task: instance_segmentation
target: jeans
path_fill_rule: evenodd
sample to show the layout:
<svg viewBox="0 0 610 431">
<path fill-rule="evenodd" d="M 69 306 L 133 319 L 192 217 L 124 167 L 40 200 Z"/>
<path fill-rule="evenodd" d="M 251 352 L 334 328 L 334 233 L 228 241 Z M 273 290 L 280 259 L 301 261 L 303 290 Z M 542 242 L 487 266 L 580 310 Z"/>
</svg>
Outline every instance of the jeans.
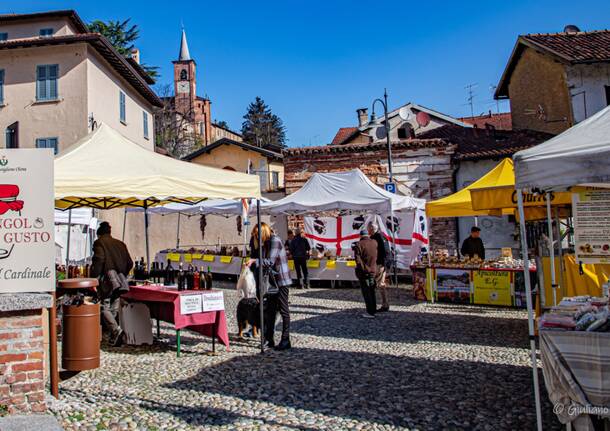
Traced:
<svg viewBox="0 0 610 431">
<path fill-rule="evenodd" d="M 282 334 L 281 341 L 289 341 L 290 333 L 290 316 L 288 300 L 289 290 L 287 286 L 279 287 L 279 294 L 267 295 L 267 307 L 265 315 L 265 339 L 268 341 L 273 341 L 274 339 L 275 321 L 277 313 L 279 312 L 282 318 Z"/>
<path fill-rule="evenodd" d="M 104 299 L 101 303 L 101 314 L 103 319 L 106 324 L 108 330 L 110 330 L 111 335 L 114 336 L 119 332 L 120 328 L 118 321 L 119 310 L 120 302 L 120 295 L 126 292 L 118 290 L 115 290 L 110 297 Z"/>
<path fill-rule="evenodd" d="M 376 304 L 375 283 L 375 279 L 373 274 L 359 276 L 359 280 L 363 297 L 366 305 L 366 310 L 369 315 L 375 315 L 376 311 Z"/>
<path fill-rule="evenodd" d="M 307 257 L 294 257 L 294 263 L 298 281 L 298 285 L 301 286 L 301 278 L 303 278 L 304 283 L 305 287 L 308 283 L 308 278 Z"/>
</svg>

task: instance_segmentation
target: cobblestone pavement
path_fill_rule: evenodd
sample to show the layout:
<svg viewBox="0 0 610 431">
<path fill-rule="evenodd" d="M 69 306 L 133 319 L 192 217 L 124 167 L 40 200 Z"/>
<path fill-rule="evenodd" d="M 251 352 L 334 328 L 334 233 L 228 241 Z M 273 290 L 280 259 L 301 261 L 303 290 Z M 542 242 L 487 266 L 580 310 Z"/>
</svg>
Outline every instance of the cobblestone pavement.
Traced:
<svg viewBox="0 0 610 431">
<path fill-rule="evenodd" d="M 429 304 L 411 301 L 406 289 L 393 289 L 391 295 L 392 310 L 374 320 L 361 319 L 362 299 L 357 289 L 316 289 L 291 291 L 292 333 L 293 350 L 286 352 L 268 352 L 260 356 L 256 340 L 237 341 L 235 317 L 237 294 L 227 286 L 225 294 L 231 344 L 230 353 L 220 349 L 217 356 L 209 355 L 210 340 L 188 332 L 183 333 L 183 356 L 176 359 L 174 332 L 167 326 L 162 326 L 162 343 L 149 347 L 103 348 L 101 368 L 81 374 L 61 384 L 60 401 L 50 401 L 50 408 L 67 430 L 188 430 L 192 429 L 253 430 L 302 430 L 480 429 L 484 430 L 535 429 L 535 420 L 528 350 L 526 315 L 525 311 L 472 306 Z M 545 429 L 560 429 L 543 390 Z"/>
</svg>

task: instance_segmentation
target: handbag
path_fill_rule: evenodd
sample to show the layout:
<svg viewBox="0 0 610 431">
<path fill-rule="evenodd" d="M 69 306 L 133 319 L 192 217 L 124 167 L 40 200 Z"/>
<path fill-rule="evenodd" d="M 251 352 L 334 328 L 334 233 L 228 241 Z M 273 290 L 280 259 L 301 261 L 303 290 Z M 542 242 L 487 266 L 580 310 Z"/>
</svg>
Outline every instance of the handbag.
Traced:
<svg viewBox="0 0 610 431">
<path fill-rule="evenodd" d="M 100 283 L 100 291 L 102 299 L 110 297 L 114 291 L 129 291 L 129 287 L 128 282 L 124 274 L 119 273 L 115 270 L 108 270 L 103 276 Z"/>
<path fill-rule="evenodd" d="M 275 271 L 270 267 L 263 266 L 263 294 L 270 295 L 275 295 L 279 294 L 279 287 L 275 278 L 276 271 Z"/>
</svg>

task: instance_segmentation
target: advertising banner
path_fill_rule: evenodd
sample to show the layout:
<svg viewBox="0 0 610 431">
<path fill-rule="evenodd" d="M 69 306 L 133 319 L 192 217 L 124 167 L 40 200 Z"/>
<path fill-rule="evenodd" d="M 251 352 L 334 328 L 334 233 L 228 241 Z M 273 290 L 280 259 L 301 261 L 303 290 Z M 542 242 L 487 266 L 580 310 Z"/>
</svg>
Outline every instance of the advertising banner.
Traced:
<svg viewBox="0 0 610 431">
<path fill-rule="evenodd" d="M 572 194 L 576 261 L 585 264 L 610 263 L 610 190 L 590 190 Z"/>
<path fill-rule="evenodd" d="M 508 306 L 512 306 L 511 291 L 511 280 L 509 271 L 494 271 L 478 270 L 473 272 L 474 300 L 474 304 L 480 304 L 499 305 Z"/>
<path fill-rule="evenodd" d="M 19 292 L 46 292 L 55 290 L 54 202 L 53 149 L 0 149 L 0 293 Z"/>
<path fill-rule="evenodd" d="M 450 269 L 440 268 L 435 270 L 436 274 L 436 281 L 435 289 L 438 301 L 444 300 L 454 302 L 470 302 L 470 270 L 462 269 Z"/>
</svg>

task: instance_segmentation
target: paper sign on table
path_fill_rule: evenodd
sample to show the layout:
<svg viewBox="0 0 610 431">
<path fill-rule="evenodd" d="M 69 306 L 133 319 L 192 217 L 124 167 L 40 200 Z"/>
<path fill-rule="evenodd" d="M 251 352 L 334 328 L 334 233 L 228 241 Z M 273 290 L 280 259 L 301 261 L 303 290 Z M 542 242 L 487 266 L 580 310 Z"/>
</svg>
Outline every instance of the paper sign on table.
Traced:
<svg viewBox="0 0 610 431">
<path fill-rule="evenodd" d="M 222 291 L 215 291 L 207 293 L 201 294 L 203 300 L 203 312 L 214 311 L 219 311 L 224 310 L 224 296 Z"/>
<path fill-rule="evenodd" d="M 214 255 L 210 255 L 206 254 L 204 255 L 202 260 L 208 262 L 213 262 L 215 260 L 215 256 Z"/>
<path fill-rule="evenodd" d="M 184 315 L 196 313 L 201 313 L 203 309 L 202 306 L 203 302 L 201 294 L 190 294 L 186 295 L 180 295 L 180 314 Z"/>
<path fill-rule="evenodd" d="M 347 261 L 346 262 L 346 266 L 349 267 L 356 267 L 356 263 L 355 260 L 349 260 Z"/>
<path fill-rule="evenodd" d="M 201 260 L 203 255 L 200 253 L 193 253 L 192 255 L 192 259 L 195 260 Z"/>
<path fill-rule="evenodd" d="M 168 253 L 167 255 L 167 259 L 171 262 L 179 262 L 181 259 L 181 255 L 178 253 Z"/>
<path fill-rule="evenodd" d="M 230 264 L 232 261 L 233 256 L 221 256 L 220 258 L 220 262 L 226 264 Z"/>
<path fill-rule="evenodd" d="M 185 262 L 192 262 L 192 254 L 186 254 L 184 255 L 185 259 Z"/>
<path fill-rule="evenodd" d="M 308 260 L 307 263 L 307 267 L 310 268 L 319 268 L 320 266 L 320 261 L 318 260 Z"/>
<path fill-rule="evenodd" d="M 291 269 L 291 271 L 295 269 L 294 260 L 288 260 L 288 265 L 290 271 Z"/>
<path fill-rule="evenodd" d="M 334 260 L 328 260 L 326 263 L 326 268 L 329 269 L 333 270 L 336 269 L 336 261 Z"/>
</svg>

